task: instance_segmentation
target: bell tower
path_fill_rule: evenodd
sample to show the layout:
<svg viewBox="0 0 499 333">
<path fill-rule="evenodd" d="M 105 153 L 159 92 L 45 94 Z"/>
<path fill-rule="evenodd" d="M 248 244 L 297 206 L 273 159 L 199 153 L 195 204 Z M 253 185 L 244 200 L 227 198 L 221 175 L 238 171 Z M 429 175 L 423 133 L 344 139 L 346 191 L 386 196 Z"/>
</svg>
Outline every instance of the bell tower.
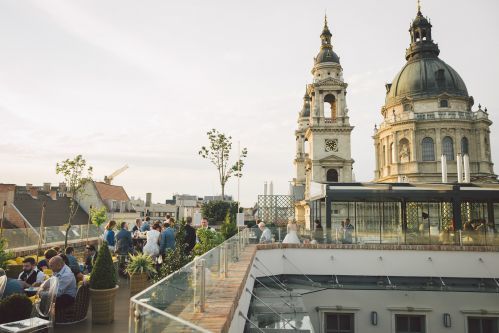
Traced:
<svg viewBox="0 0 499 333">
<path fill-rule="evenodd" d="M 296 156 L 294 162 L 296 169 L 296 177 L 294 181 L 295 186 L 302 186 L 304 191 L 304 199 L 308 200 L 310 196 L 310 187 L 312 183 L 352 182 L 352 166 L 354 162 L 351 157 L 351 145 L 350 136 L 354 126 L 350 125 L 346 100 L 346 90 L 348 85 L 344 82 L 342 69 L 338 55 L 334 52 L 331 40 L 332 34 L 328 26 L 327 17 L 325 17 L 323 30 L 320 36 L 321 41 L 320 50 L 314 60 L 314 65 L 311 71 L 313 78 L 312 83 L 306 85 L 303 107 L 298 118 L 298 127 L 295 132 L 296 142 Z"/>
</svg>

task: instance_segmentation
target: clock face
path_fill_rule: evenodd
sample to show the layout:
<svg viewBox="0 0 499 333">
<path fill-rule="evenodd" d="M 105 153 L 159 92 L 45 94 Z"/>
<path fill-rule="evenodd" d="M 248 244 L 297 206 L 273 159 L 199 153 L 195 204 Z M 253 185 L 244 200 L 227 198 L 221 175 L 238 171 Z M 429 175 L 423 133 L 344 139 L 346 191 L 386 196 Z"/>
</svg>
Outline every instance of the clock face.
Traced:
<svg viewBox="0 0 499 333">
<path fill-rule="evenodd" d="M 338 139 L 325 139 L 325 151 L 328 152 L 337 152 L 338 150 Z"/>
</svg>

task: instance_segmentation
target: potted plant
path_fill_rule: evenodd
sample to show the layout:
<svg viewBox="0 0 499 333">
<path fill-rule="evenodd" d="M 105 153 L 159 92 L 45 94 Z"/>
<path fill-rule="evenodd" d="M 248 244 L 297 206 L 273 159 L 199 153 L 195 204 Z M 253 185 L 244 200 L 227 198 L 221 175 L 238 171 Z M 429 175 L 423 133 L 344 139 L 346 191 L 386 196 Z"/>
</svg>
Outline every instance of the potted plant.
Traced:
<svg viewBox="0 0 499 333">
<path fill-rule="evenodd" d="M 30 318 L 32 310 L 32 303 L 29 298 L 25 295 L 17 294 L 13 294 L 1 300 L 0 301 L 0 324 L 12 322 L 26 319 Z"/>
<path fill-rule="evenodd" d="M 90 278 L 90 287 L 92 306 L 92 322 L 95 324 L 108 324 L 114 321 L 115 297 L 118 289 L 116 272 L 109 249 L 106 242 L 100 247 Z"/>
<path fill-rule="evenodd" d="M 155 265 L 153 259 L 149 256 L 143 253 L 139 253 L 135 255 L 130 255 L 130 261 L 127 266 L 126 271 L 129 275 L 130 279 L 130 295 L 132 296 L 139 292 L 143 290 L 147 287 L 148 279 L 151 275 L 156 274 Z"/>
</svg>

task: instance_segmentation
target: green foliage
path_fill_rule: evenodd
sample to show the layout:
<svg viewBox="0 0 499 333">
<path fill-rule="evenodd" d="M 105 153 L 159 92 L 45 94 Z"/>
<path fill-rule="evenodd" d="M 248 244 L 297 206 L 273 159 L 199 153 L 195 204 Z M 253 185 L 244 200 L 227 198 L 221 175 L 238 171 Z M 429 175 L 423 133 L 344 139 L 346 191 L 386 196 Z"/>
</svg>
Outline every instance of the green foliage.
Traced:
<svg viewBox="0 0 499 333">
<path fill-rule="evenodd" d="M 0 324 L 22 320 L 30 318 L 32 310 L 32 303 L 29 298 L 25 295 L 19 294 L 14 294 L 5 298 L 0 301 Z"/>
<path fill-rule="evenodd" d="M 157 273 L 155 268 L 155 264 L 152 258 L 148 255 L 141 253 L 134 255 L 130 254 L 130 261 L 126 269 L 127 273 L 130 275 L 137 273 L 146 273 L 150 276 Z"/>
<path fill-rule="evenodd" d="M 175 237 L 175 249 L 172 251 L 170 250 L 166 252 L 163 262 L 157 275 L 155 279 L 157 281 L 162 279 L 186 265 L 193 259 L 193 255 L 189 253 L 186 253 L 185 230 L 185 221 L 183 220 L 177 224 L 177 229 Z"/>
<path fill-rule="evenodd" d="M 6 239 L 0 239 L 0 268 L 1 268 L 5 269 L 6 267 L 5 262 L 13 257 L 12 253 L 6 251 L 7 242 Z"/>
<path fill-rule="evenodd" d="M 97 226 L 99 227 L 106 222 L 107 218 L 107 210 L 106 206 L 103 206 L 99 209 L 95 208 L 91 208 L 90 212 L 91 216 L 92 223 Z"/>
<path fill-rule="evenodd" d="M 78 202 L 76 201 L 78 197 L 81 197 L 84 193 L 85 184 L 91 180 L 93 170 L 92 166 L 87 166 L 87 162 L 81 155 L 77 155 L 74 159 L 69 159 L 56 163 L 56 174 L 61 174 L 64 178 L 67 188 L 67 194 L 70 200 L 68 222 L 66 225 L 66 232 L 64 248 L 67 247 L 68 236 L 72 221 L 78 210 L 79 206 Z"/>
<path fill-rule="evenodd" d="M 201 210 L 203 217 L 206 217 L 211 225 L 216 225 L 221 224 L 225 220 L 227 212 L 230 211 L 232 217 L 236 218 L 237 210 L 237 202 L 225 201 L 211 201 L 203 204 Z"/>
<path fill-rule="evenodd" d="M 238 230 L 235 217 L 231 215 L 230 210 L 228 210 L 226 214 L 225 220 L 221 227 L 221 233 L 226 240 L 238 233 Z"/>
<path fill-rule="evenodd" d="M 229 162 L 232 145 L 232 137 L 220 132 L 216 129 L 213 129 L 207 132 L 207 134 L 210 143 L 208 147 L 202 146 L 198 153 L 202 158 L 207 159 L 216 167 L 218 174 L 219 182 L 221 186 L 222 194 L 223 199 L 225 195 L 225 185 L 231 176 L 242 177 L 242 173 L 241 171 L 244 165 L 243 158 L 247 158 L 247 148 L 243 148 L 237 161 L 233 165 L 229 167 Z"/>
<path fill-rule="evenodd" d="M 115 287 L 117 282 L 116 271 L 113 262 L 111 254 L 106 241 L 100 248 L 98 252 L 96 260 L 91 274 L 90 283 L 90 288 L 95 289 L 110 289 Z"/>
<path fill-rule="evenodd" d="M 222 243 L 224 240 L 223 236 L 219 233 L 212 229 L 199 228 L 196 233 L 199 241 L 194 248 L 194 255 L 201 255 Z"/>
</svg>

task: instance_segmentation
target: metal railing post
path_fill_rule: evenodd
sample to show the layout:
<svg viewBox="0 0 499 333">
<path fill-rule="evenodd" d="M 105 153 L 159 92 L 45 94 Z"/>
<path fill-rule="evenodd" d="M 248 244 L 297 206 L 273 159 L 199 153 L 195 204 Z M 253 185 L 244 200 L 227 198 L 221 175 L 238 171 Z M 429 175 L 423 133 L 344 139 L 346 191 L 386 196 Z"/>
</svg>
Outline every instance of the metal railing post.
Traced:
<svg viewBox="0 0 499 333">
<path fill-rule="evenodd" d="M 225 263 L 224 265 L 225 259 L 225 250 L 226 250 L 224 245 L 222 245 L 221 247 L 220 245 L 219 256 L 219 276 L 222 277 L 225 269 Z"/>
<path fill-rule="evenodd" d="M 205 273 L 205 259 L 198 259 L 195 264 L 195 279 L 196 277 L 195 286 L 195 291 L 194 289 L 195 295 L 194 300 L 195 304 L 194 308 L 196 312 L 201 312 L 201 313 L 205 311 L 206 284 Z"/>
<path fill-rule="evenodd" d="M 228 276 L 228 269 L 229 263 L 228 265 L 229 251 L 229 245 L 230 244 L 226 243 L 224 245 L 224 259 L 223 264 L 224 278 L 227 278 Z"/>
</svg>

